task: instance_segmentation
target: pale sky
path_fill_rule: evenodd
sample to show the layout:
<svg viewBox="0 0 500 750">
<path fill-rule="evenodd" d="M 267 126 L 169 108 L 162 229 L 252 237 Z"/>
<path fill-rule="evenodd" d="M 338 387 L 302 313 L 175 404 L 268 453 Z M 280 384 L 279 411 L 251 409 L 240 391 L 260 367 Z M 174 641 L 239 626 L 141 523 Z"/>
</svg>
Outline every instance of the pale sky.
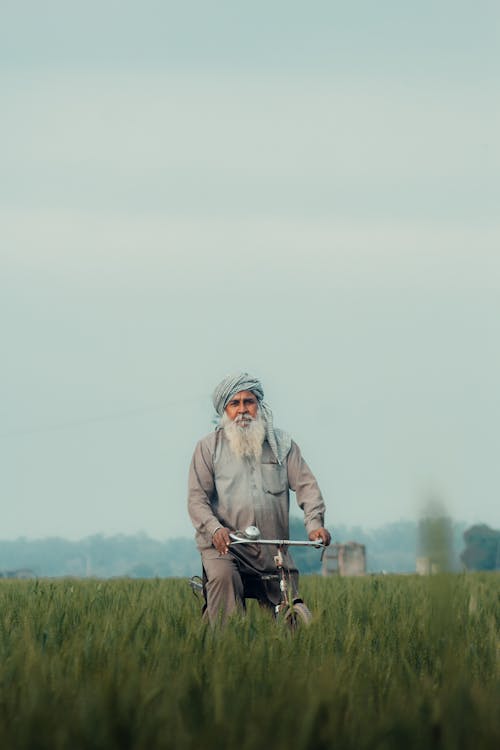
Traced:
<svg viewBox="0 0 500 750">
<path fill-rule="evenodd" d="M 416 517 L 429 494 L 438 494 L 455 519 L 500 526 L 500 298 L 499 141 L 500 5 L 495 2 L 254 2 L 250 4 L 231 2 L 2 2 L 0 6 L 0 252 L 1 270 L 0 539 L 145 532 L 157 538 L 192 535 L 185 507 L 187 470 L 195 441 L 213 428 L 210 392 L 223 375 L 243 368 L 261 377 L 277 425 L 292 433 L 319 481 L 328 506 L 327 523 L 370 526 Z"/>
</svg>

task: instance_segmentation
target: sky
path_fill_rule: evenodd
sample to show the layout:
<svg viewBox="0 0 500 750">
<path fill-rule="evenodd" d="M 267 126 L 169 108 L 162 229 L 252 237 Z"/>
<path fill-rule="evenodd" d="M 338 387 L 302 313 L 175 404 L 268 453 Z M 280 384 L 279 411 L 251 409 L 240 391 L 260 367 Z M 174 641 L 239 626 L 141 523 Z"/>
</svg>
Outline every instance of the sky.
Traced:
<svg viewBox="0 0 500 750">
<path fill-rule="evenodd" d="M 187 472 L 195 442 L 213 428 L 212 389 L 226 374 L 244 369 L 261 378 L 276 424 L 292 434 L 318 479 L 327 505 L 327 523 L 368 527 L 419 516 L 430 497 L 438 497 L 454 519 L 500 526 L 500 299 L 499 140 L 500 6 L 495 2 L 336 2 L 159 2 L 2 0 L 0 7 L 0 337 L 0 469 L 1 539 L 146 533 L 159 539 L 193 534 L 186 508 Z"/>
</svg>

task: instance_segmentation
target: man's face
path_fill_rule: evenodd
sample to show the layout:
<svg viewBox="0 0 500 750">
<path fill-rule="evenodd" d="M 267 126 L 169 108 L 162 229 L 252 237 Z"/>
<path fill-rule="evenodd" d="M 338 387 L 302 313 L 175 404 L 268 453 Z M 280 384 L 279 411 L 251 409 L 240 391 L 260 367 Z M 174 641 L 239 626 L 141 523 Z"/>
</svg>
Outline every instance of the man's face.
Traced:
<svg viewBox="0 0 500 750">
<path fill-rule="evenodd" d="M 225 409 L 225 412 L 232 421 L 237 420 L 244 427 L 248 426 L 248 418 L 255 419 L 258 411 L 258 401 L 255 395 L 249 391 L 242 391 L 235 394 L 228 403 Z M 247 421 L 243 418 L 247 416 Z"/>
</svg>

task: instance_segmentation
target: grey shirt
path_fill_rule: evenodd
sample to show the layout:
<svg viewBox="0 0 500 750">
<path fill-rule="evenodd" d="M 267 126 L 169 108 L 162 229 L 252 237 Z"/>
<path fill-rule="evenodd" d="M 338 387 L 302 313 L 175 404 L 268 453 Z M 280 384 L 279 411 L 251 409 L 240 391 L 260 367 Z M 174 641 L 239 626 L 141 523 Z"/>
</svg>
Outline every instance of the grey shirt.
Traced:
<svg viewBox="0 0 500 750">
<path fill-rule="evenodd" d="M 261 460 L 235 457 L 223 430 L 219 428 L 197 442 L 189 472 L 188 510 L 196 532 L 196 541 L 200 551 L 212 548 L 212 536 L 218 527 L 224 526 L 232 530 L 244 530 L 249 524 L 259 527 L 263 538 L 289 538 L 289 489 L 295 492 L 298 505 L 304 511 L 304 522 L 308 533 L 323 526 L 325 506 L 317 481 L 302 456 L 299 447 L 292 440 L 290 449 L 282 464 L 278 464 L 268 442 L 264 441 Z M 272 559 L 267 559 L 271 553 L 270 548 L 263 547 L 255 550 L 254 562 L 261 570 L 272 566 Z"/>
</svg>

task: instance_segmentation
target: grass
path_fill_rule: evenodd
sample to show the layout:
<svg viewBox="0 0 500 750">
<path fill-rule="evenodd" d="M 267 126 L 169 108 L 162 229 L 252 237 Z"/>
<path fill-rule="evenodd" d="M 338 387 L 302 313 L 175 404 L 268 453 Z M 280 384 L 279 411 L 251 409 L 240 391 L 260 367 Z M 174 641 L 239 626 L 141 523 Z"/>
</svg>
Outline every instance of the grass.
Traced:
<svg viewBox="0 0 500 750">
<path fill-rule="evenodd" d="M 302 578 L 301 591 L 316 616 L 311 626 L 291 636 L 256 607 L 250 606 L 246 617 L 233 620 L 224 630 L 206 628 L 200 618 L 200 606 L 184 580 L 0 581 L 0 746 L 1 750 L 118 749 L 230 749 L 253 750 L 267 745 L 274 748 L 331 748 L 395 750 L 417 748 L 500 748 L 500 576 L 472 574 L 432 577 L 395 576 L 342 579 Z"/>
</svg>

